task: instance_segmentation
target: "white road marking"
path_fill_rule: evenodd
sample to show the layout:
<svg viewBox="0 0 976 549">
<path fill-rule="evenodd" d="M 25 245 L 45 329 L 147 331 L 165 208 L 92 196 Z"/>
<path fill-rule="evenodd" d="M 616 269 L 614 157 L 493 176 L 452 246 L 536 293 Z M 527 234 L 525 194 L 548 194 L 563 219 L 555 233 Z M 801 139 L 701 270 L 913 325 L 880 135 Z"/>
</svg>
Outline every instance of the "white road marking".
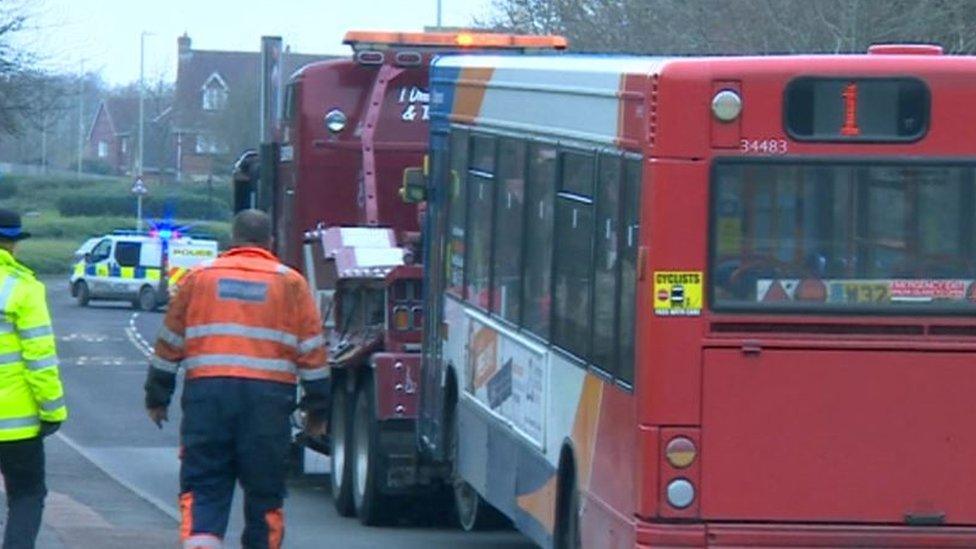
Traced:
<svg viewBox="0 0 976 549">
<path fill-rule="evenodd" d="M 147 358 L 150 358 L 153 353 L 152 347 L 139 332 L 136 326 L 135 322 L 139 315 L 139 312 L 131 314 L 128 325 L 124 330 L 126 336 L 136 349 Z"/>
<path fill-rule="evenodd" d="M 53 434 L 118 484 L 129 490 L 179 523 L 181 516 L 176 506 L 167 503 L 112 472 L 108 468 L 104 466 L 85 448 L 60 431 Z"/>
</svg>

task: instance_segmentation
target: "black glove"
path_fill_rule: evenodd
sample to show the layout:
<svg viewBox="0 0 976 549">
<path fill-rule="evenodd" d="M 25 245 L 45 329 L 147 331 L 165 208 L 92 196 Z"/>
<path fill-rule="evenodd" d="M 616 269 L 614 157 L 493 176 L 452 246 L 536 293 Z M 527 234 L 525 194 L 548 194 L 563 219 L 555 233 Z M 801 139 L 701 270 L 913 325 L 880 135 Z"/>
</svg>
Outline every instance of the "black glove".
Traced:
<svg viewBox="0 0 976 549">
<path fill-rule="evenodd" d="M 40 430 L 40 437 L 44 438 L 58 431 L 61 425 L 61 422 L 55 422 L 41 421 Z"/>
</svg>

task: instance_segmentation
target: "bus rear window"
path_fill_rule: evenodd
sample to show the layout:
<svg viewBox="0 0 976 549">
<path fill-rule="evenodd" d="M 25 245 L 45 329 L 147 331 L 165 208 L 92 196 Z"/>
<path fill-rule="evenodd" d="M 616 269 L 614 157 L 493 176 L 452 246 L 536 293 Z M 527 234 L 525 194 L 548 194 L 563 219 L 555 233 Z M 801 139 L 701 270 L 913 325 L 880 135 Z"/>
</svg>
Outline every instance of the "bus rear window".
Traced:
<svg viewBox="0 0 976 549">
<path fill-rule="evenodd" d="M 925 163 L 792 163 L 720 162 L 714 167 L 712 188 L 711 253 L 711 302 L 715 310 L 824 311 L 875 313 L 894 312 L 973 312 L 976 308 L 976 173 L 975 166 Z"/>
</svg>

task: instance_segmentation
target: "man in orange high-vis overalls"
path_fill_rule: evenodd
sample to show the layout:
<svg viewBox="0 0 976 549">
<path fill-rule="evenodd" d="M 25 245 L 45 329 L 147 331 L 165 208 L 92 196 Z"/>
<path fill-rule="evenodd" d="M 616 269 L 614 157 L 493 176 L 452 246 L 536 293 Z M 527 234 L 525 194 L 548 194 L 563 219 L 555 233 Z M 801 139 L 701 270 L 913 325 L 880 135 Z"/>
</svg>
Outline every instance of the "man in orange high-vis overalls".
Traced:
<svg viewBox="0 0 976 549">
<path fill-rule="evenodd" d="M 181 367 L 187 372 L 182 399 L 180 502 L 182 516 L 181 537 L 184 548 L 220 548 L 226 531 L 235 483 L 239 480 L 244 492 L 245 528 L 241 540 L 244 548 L 280 548 L 284 533 L 282 508 L 291 432 L 290 416 L 295 407 L 296 381 L 302 381 L 305 397 L 302 404 L 308 415 L 308 430 L 313 434 L 323 433 L 330 388 L 321 322 L 307 283 L 300 274 L 280 263 L 270 251 L 271 227 L 267 214 L 247 209 L 233 218 L 234 247 L 220 257 L 193 270 L 181 281 L 160 330 L 146 383 L 146 405 L 152 420 L 161 426 L 175 386 L 176 371 Z"/>
</svg>

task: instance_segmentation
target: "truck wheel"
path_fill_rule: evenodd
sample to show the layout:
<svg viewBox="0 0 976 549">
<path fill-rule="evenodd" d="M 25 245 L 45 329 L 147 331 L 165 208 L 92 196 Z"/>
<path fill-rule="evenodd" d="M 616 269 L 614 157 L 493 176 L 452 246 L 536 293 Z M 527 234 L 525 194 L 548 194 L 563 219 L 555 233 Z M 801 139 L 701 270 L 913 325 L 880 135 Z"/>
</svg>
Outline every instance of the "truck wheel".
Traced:
<svg viewBox="0 0 976 549">
<path fill-rule="evenodd" d="M 139 309 L 146 312 L 150 312 L 156 310 L 158 306 L 156 291 L 149 286 L 144 286 L 140 291 L 138 296 L 137 303 Z"/>
<path fill-rule="evenodd" d="M 354 507 L 361 523 L 365 525 L 378 525 L 385 522 L 389 510 L 388 499 L 380 491 L 381 479 L 386 478 L 385 463 L 380 453 L 379 442 L 379 426 L 374 414 L 375 406 L 374 384 L 371 378 L 366 378 L 359 388 L 355 403 L 352 421 L 351 481 Z"/>
<path fill-rule="evenodd" d="M 330 456 L 331 466 L 331 478 L 332 494 L 336 510 L 340 516 L 351 517 L 356 513 L 352 495 L 351 465 L 353 461 L 351 457 L 350 436 L 351 428 L 349 418 L 350 405 L 347 393 L 343 387 L 338 387 L 333 392 L 331 404 L 330 422 L 331 448 Z"/>
<path fill-rule="evenodd" d="M 90 301 L 90 291 L 88 286 L 86 282 L 82 281 L 75 282 L 74 292 L 78 305 L 84 307 L 88 305 Z"/>
<path fill-rule="evenodd" d="M 497 528 L 508 522 L 506 517 L 483 498 L 470 484 L 465 481 L 458 470 L 459 448 L 459 425 L 456 408 L 450 411 L 449 426 L 449 451 L 452 458 L 451 482 L 456 520 L 461 529 L 467 532 Z"/>
</svg>

